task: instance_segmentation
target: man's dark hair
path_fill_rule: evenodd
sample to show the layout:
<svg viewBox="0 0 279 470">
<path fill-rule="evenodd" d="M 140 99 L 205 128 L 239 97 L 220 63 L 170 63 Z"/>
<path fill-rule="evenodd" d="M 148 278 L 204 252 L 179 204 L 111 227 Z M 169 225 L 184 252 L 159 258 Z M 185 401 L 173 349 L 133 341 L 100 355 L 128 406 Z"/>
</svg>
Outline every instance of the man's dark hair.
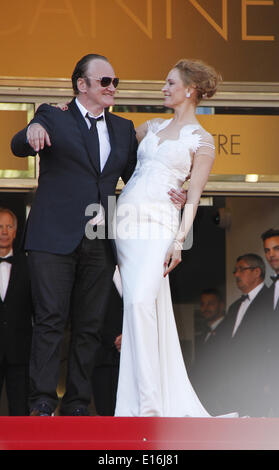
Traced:
<svg viewBox="0 0 279 470">
<path fill-rule="evenodd" d="M 265 279 L 265 275 L 266 269 L 265 264 L 262 258 L 258 255 L 254 253 L 248 253 L 238 257 L 236 261 L 238 262 L 242 260 L 246 262 L 249 266 L 249 267 L 258 268 L 260 269 L 261 273 L 260 277 L 264 280 Z"/>
<path fill-rule="evenodd" d="M 264 232 L 261 236 L 263 243 L 266 239 L 274 237 L 278 237 L 279 235 L 279 229 L 275 229 L 271 228 Z"/>
<path fill-rule="evenodd" d="M 216 288 L 205 288 L 201 293 L 201 295 L 215 295 L 218 299 L 219 301 L 223 302 L 224 300 L 222 295 L 220 291 Z"/>
<path fill-rule="evenodd" d="M 76 65 L 72 75 L 72 84 L 73 90 L 75 95 L 79 95 L 79 91 L 77 86 L 77 82 L 79 78 L 85 78 L 87 85 L 90 86 L 90 82 L 86 76 L 88 65 L 90 61 L 98 59 L 105 60 L 103 61 L 109 62 L 107 58 L 104 56 L 97 54 L 88 54 L 86 55 L 80 59 Z"/>
</svg>

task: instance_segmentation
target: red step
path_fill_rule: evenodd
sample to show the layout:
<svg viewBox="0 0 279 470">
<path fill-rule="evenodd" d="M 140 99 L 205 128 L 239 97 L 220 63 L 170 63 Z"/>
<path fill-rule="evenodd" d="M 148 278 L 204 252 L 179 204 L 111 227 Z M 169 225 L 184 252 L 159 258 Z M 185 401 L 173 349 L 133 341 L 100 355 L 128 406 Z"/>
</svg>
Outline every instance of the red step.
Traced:
<svg viewBox="0 0 279 470">
<path fill-rule="evenodd" d="M 0 417 L 0 450 L 279 450 L 279 419 L 271 418 L 125 418 L 103 417 Z"/>
</svg>

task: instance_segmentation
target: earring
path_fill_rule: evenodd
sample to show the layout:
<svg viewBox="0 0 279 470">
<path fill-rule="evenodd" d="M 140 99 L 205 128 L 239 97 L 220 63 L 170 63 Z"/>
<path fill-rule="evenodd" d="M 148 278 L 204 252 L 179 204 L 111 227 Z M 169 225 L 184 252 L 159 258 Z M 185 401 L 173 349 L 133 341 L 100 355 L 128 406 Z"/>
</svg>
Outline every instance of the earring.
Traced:
<svg viewBox="0 0 279 470">
<path fill-rule="evenodd" d="M 189 98 L 190 98 L 191 94 L 188 90 L 186 93 L 186 97 Z"/>
</svg>

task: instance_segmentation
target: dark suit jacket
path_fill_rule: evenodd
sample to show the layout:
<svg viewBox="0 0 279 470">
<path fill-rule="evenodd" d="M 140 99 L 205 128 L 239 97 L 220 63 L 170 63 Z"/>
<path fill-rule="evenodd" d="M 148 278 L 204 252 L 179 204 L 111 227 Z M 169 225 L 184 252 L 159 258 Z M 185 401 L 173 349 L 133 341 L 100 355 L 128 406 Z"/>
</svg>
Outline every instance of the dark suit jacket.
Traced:
<svg viewBox="0 0 279 470">
<path fill-rule="evenodd" d="M 225 407 L 223 403 L 224 389 L 224 381 L 223 379 L 225 370 L 223 358 L 223 335 L 221 326 L 225 319 L 223 319 L 215 329 L 206 342 L 204 342 L 206 334 L 203 334 L 200 339 L 196 342 L 195 351 L 195 359 L 189 371 L 191 381 L 201 401 L 209 413 L 213 415 L 223 414 Z"/>
<path fill-rule="evenodd" d="M 268 300 L 268 288 L 264 285 L 263 287 L 248 307 L 244 316 L 233 338 L 232 337 L 232 333 L 234 328 L 237 315 L 241 303 L 240 299 L 236 300 L 229 308 L 224 321 L 221 327 L 223 330 L 222 334 L 226 334 L 229 341 L 236 344 L 242 345 L 246 348 L 245 343 L 248 341 L 251 347 L 255 343 L 257 339 L 255 335 L 257 334 L 262 335 L 262 327 L 267 324 L 268 318 L 270 311 L 270 304 Z"/>
<path fill-rule="evenodd" d="M 268 326 L 269 341 L 268 348 L 268 359 L 266 367 L 266 371 L 268 378 L 271 400 L 271 409 L 270 416 L 279 417 L 279 372 L 278 368 L 279 360 L 279 303 L 278 301 L 276 307 L 274 311 L 274 292 L 275 284 L 272 284 L 267 291 L 267 299 L 269 303 L 270 309 L 269 321 Z"/>
<path fill-rule="evenodd" d="M 270 405 L 270 398 L 266 392 L 269 380 L 267 364 L 268 364 L 268 352 L 270 345 L 270 302 L 268 298 L 269 289 L 265 285 L 249 306 L 233 338 L 232 335 L 238 311 L 241 304 L 240 299 L 231 304 L 224 319 L 217 328 L 209 343 L 201 350 L 192 370 L 192 380 L 203 403 L 213 415 L 229 412 L 237 412 L 241 415 L 258 416 L 267 416 Z"/>
<path fill-rule="evenodd" d="M 215 344 L 216 340 L 216 336 L 219 336 L 220 326 L 225 317 L 223 316 L 220 322 L 217 326 L 213 331 L 205 324 L 204 328 L 196 338 L 195 336 L 195 361 L 201 355 L 207 355 L 211 347 L 211 344 Z M 207 335 L 208 339 L 206 341 Z M 209 332 L 210 334 L 208 337 Z"/>
<path fill-rule="evenodd" d="M 91 134 L 83 117 L 73 99 L 67 111 L 45 104 L 39 107 L 34 118 L 30 123 L 40 123 L 49 133 L 52 145 L 39 152 L 40 160 L 40 173 L 38 187 L 28 221 L 25 239 L 25 250 L 36 250 L 62 254 L 71 253 L 78 245 L 84 235 L 86 224 L 93 214 L 85 217 L 85 210 L 89 204 L 98 204 L 100 199 L 107 215 L 108 197 L 115 195 L 115 188 L 120 175 L 125 183 L 130 177 L 135 167 L 137 144 L 134 127 L 131 121 L 121 118 L 106 111 L 106 120 L 110 138 L 111 152 L 103 171 L 99 172 L 99 162 L 94 151 Z M 26 141 L 26 128 L 13 137 L 11 145 L 13 153 L 17 156 L 23 157 L 36 154 Z"/>
<path fill-rule="evenodd" d="M 23 252 L 19 254 L 14 254 L 14 261 L 11 270 L 10 278 L 6 295 L 4 301 L 0 298 L 0 361 L 5 357 L 10 364 L 24 364 L 28 363 L 30 354 L 32 331 L 32 322 L 33 308 L 32 304 L 30 283 L 26 256 Z"/>
<path fill-rule="evenodd" d="M 271 305 L 271 309 L 275 311 L 279 313 L 279 300 L 278 300 L 274 310 L 274 298 L 275 283 L 272 283 L 270 287 L 269 286 L 267 295 L 269 299 Z"/>
<path fill-rule="evenodd" d="M 241 415 L 258 416 L 266 416 L 269 408 L 268 396 L 266 394 L 266 389 L 268 382 L 267 370 L 266 368 L 268 357 L 267 355 L 270 341 L 269 330 L 270 306 L 268 298 L 268 289 L 265 285 L 250 304 L 234 336 L 232 335 L 237 315 L 241 303 L 239 299 L 229 307 L 228 312 L 225 319 L 221 325 L 223 342 L 221 346 L 223 351 L 223 371 L 226 389 L 227 408 L 233 408 L 232 411 L 238 411 Z"/>
</svg>

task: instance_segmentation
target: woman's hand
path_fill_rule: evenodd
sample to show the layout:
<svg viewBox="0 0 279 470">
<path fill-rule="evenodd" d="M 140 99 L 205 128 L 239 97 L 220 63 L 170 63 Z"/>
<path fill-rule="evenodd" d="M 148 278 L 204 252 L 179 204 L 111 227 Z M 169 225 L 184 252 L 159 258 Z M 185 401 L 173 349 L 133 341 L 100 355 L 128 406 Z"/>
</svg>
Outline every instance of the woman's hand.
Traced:
<svg viewBox="0 0 279 470">
<path fill-rule="evenodd" d="M 174 241 L 171 245 L 166 255 L 166 256 L 164 264 L 165 271 L 164 272 L 164 277 L 166 277 L 181 261 L 181 246 L 177 246 L 179 242 Z"/>
<path fill-rule="evenodd" d="M 168 193 L 172 202 L 178 210 L 179 210 L 183 209 L 186 203 L 187 197 L 187 191 L 182 188 L 179 190 L 177 190 L 173 188 L 171 188 L 169 192 L 168 190 Z"/>
<path fill-rule="evenodd" d="M 116 348 L 119 353 L 121 352 L 121 351 L 122 335 L 122 334 L 118 336 L 117 337 L 115 340 L 114 344 Z"/>
<path fill-rule="evenodd" d="M 63 111 L 67 111 L 68 109 L 68 103 L 60 103 L 55 106 L 59 108 Z"/>
</svg>

